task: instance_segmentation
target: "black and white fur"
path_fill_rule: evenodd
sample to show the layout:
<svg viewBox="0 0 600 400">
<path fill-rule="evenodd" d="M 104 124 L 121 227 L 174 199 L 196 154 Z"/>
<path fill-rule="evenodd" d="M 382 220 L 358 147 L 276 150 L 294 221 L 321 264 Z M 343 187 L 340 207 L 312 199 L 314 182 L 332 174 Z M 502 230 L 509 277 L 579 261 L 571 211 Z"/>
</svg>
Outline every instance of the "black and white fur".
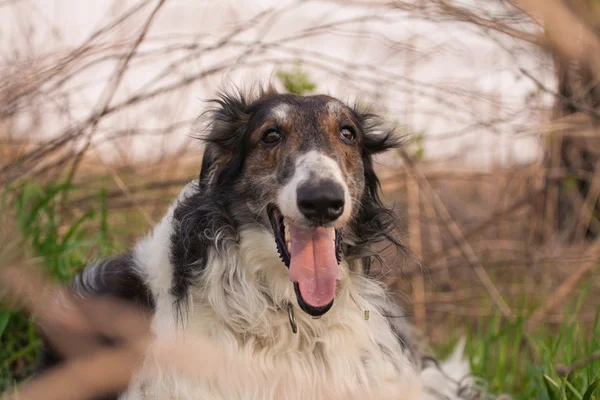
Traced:
<svg viewBox="0 0 600 400">
<path fill-rule="evenodd" d="M 395 215 L 380 202 L 372 156 L 399 144 L 391 132 L 382 131 L 375 116 L 347 106 L 328 96 L 303 97 L 265 92 L 250 100 L 243 96 L 222 95 L 209 115 L 211 120 L 200 178 L 187 185 L 155 228 L 125 255 L 92 263 L 74 280 L 73 290 L 81 294 L 110 294 L 133 302 L 153 312 L 152 329 L 157 340 L 184 342 L 198 336 L 208 337 L 215 345 L 253 363 L 252 373 L 261 379 L 284 371 L 286 378 L 266 385 L 238 384 L 235 376 L 221 376 L 209 381 L 187 377 L 147 359 L 120 399 L 338 399 L 341 392 L 362 399 L 479 399 L 468 387 L 469 368 L 460 351 L 442 365 L 425 362 L 402 310 L 389 298 L 384 287 L 368 274 L 371 263 L 378 256 L 374 245 L 387 244 L 402 249 L 394 235 Z M 345 209 L 330 225 L 342 232 L 340 274 L 334 304 L 318 319 L 303 310 L 277 249 L 266 209 L 272 201 L 286 217 L 302 220 L 303 216 L 296 204 L 297 187 L 308 180 L 332 182 L 343 189 Z M 295 150 L 278 153 L 273 171 L 260 172 L 261 163 L 273 154 L 257 156 L 263 150 L 251 136 L 262 129 L 268 119 L 290 131 L 286 144 Z M 356 142 L 339 144 L 326 127 L 338 120 L 331 115 L 350 119 Z M 292 332 L 288 311 L 291 304 L 298 333 Z M 356 160 L 339 160 L 340 151 Z"/>
</svg>

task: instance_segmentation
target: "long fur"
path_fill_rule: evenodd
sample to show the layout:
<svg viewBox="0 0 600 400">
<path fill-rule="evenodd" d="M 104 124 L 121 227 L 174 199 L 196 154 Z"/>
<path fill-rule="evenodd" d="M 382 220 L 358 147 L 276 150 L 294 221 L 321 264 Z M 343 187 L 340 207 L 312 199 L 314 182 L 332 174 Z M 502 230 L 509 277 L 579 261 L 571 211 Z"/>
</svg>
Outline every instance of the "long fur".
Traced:
<svg viewBox="0 0 600 400">
<path fill-rule="evenodd" d="M 381 244 L 405 250 L 397 237 L 397 217 L 379 198 L 379 182 L 373 168 L 373 156 L 401 143 L 392 131 L 384 131 L 376 116 L 351 108 L 352 117 L 362 129 L 363 143 L 361 152 L 364 186 L 356 200 L 357 210 L 351 223 L 345 230 L 340 281 L 333 308 L 318 320 L 295 308 L 298 333 L 293 334 L 287 309 L 297 303 L 294 291 L 274 245 L 272 232 L 261 214 L 256 213 L 250 198 L 261 204 L 267 192 L 257 193 L 246 181 L 248 137 L 254 115 L 264 112 L 277 94 L 267 90 L 251 100 L 242 95 L 222 95 L 208 114 L 211 122 L 200 177 L 185 187 L 158 225 L 125 256 L 102 260 L 88 266 L 74 282 L 73 290 L 86 294 L 110 294 L 136 302 L 153 313 L 153 329 L 157 342 L 175 340 L 182 343 L 195 337 L 207 337 L 221 350 L 254 363 L 255 384 L 237 381 L 235 376 L 221 376 L 208 380 L 187 376 L 153 361 L 150 355 L 121 399 L 332 399 L 337 398 L 410 399 L 477 399 L 481 393 L 464 389 L 471 387 L 468 366 L 459 351 L 447 364 L 427 363 L 406 319 L 400 318 L 402 311 L 388 296 L 383 286 L 368 274 L 369 268 Z M 283 370 L 285 378 L 258 385 L 271 375 L 280 375 Z M 288 103 L 302 100 L 286 96 Z M 277 172 L 285 179 L 286 167 Z"/>
</svg>

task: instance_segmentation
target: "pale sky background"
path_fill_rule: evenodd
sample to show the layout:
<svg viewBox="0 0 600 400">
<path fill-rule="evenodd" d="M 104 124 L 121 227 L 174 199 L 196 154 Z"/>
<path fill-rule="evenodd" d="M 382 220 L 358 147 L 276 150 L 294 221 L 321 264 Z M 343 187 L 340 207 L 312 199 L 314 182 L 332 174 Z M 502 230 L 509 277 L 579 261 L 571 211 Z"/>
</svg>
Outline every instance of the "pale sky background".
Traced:
<svg viewBox="0 0 600 400">
<path fill-rule="evenodd" d="M 237 66 L 194 83 L 188 88 L 126 110 L 102 122 L 99 130 L 103 136 L 120 129 L 138 128 L 153 129 L 198 116 L 205 108 L 204 100 L 213 97 L 218 88 L 230 82 L 246 87 L 257 79 L 268 80 L 277 67 L 275 61 L 282 60 L 286 69 L 297 58 L 309 58 L 302 66 L 317 83 L 319 92 L 329 93 L 344 100 L 360 99 L 375 103 L 379 113 L 408 127 L 411 132 L 424 132 L 426 157 L 434 159 L 457 157 L 461 161 L 480 168 L 496 163 L 529 162 L 539 156 L 539 139 L 532 133 L 545 117 L 537 108 L 551 106 L 551 97 L 537 96 L 534 108 L 528 96 L 536 90 L 533 82 L 519 74 L 518 66 L 535 72 L 537 79 L 553 87 L 553 71 L 541 67 L 545 61 L 530 48 L 522 47 L 511 39 L 494 40 L 479 35 L 474 27 L 455 23 L 438 24 L 416 20 L 404 12 L 341 7 L 333 2 L 171 0 L 160 12 L 140 52 L 152 50 L 169 43 L 214 44 L 232 29 L 235 24 L 272 7 L 277 11 L 254 28 L 235 36 L 237 47 L 203 52 L 189 62 L 181 62 L 159 82 L 153 77 L 183 52 L 144 61 L 143 67 L 133 62 L 112 104 L 144 88 L 159 87 L 182 77 L 199 73 L 243 52 L 249 44 L 259 41 L 285 46 L 283 50 L 274 49 L 242 57 L 241 61 L 255 61 L 255 67 Z M 42 55 L 53 56 L 82 44 L 91 33 L 136 2 L 129 0 L 20 0 L 16 5 L 0 6 L 0 53 L 3 65 L 26 65 Z M 65 126 L 89 115 L 115 66 L 111 61 L 75 76 L 68 87 L 77 90 L 60 98 L 41 98 L 36 100 L 43 111 L 44 124 L 43 135 L 50 137 L 61 131 Z M 129 144 L 137 157 L 155 157 L 160 150 L 199 145 L 189 138 L 190 126 L 182 126 L 167 140 L 147 136 Z M 389 20 L 348 24 L 301 40 L 289 40 L 305 28 L 369 14 Z M 139 16 L 115 33 L 115 38 L 133 37 L 151 10 L 150 5 Z M 32 134 L 30 116 L 24 113 L 18 125 L 23 135 Z M 68 118 L 57 115 L 56 108 L 67 104 L 72 109 Z M 506 120 L 489 127 L 472 125 L 489 119 Z M 107 156 L 114 152 L 111 144 L 100 147 Z M 470 130 L 468 135 L 451 134 L 466 129 Z M 331 69 L 347 75 L 338 77 Z M 383 76 L 384 84 L 373 82 Z M 503 47 L 512 49 L 512 56 Z"/>
</svg>

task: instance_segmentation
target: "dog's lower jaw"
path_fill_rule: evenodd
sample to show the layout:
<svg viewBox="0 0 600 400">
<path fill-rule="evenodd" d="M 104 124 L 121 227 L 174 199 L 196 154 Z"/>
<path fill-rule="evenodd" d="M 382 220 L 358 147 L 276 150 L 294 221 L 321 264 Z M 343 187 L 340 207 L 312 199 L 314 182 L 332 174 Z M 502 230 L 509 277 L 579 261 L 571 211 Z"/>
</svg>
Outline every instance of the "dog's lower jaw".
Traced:
<svg viewBox="0 0 600 400">
<path fill-rule="evenodd" d="M 314 319 L 319 319 L 326 313 L 330 310 L 333 305 L 334 299 L 327 305 L 323 307 L 316 308 L 309 305 L 304 302 L 301 295 L 299 292 L 298 284 L 294 283 L 294 288 L 296 295 L 297 300 L 299 305 L 302 310 L 308 314 Z M 288 315 L 291 329 L 294 334 L 298 333 L 298 328 L 296 323 L 294 309 L 291 303 L 288 306 Z"/>
<path fill-rule="evenodd" d="M 330 310 L 334 304 L 335 298 L 331 300 L 328 304 L 320 307 L 314 307 L 309 304 L 305 302 L 300 291 L 299 284 L 294 281 L 294 290 L 299 307 L 306 313 L 310 315 L 310 316 L 314 318 L 318 318 L 322 316 Z"/>
</svg>

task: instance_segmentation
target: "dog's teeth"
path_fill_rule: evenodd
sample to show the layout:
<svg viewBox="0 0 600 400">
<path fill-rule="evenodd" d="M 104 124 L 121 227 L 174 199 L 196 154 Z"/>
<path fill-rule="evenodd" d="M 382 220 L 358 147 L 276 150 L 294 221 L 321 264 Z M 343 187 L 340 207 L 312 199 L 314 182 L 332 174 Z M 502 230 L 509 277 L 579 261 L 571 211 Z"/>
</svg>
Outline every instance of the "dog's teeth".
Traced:
<svg viewBox="0 0 600 400">
<path fill-rule="evenodd" d="M 291 236 L 290 235 L 290 230 L 289 226 L 284 219 L 284 232 L 286 240 L 290 240 Z"/>
<path fill-rule="evenodd" d="M 286 245 L 287 243 L 287 248 L 290 253 L 291 253 L 291 242 L 287 242 Z"/>
</svg>

